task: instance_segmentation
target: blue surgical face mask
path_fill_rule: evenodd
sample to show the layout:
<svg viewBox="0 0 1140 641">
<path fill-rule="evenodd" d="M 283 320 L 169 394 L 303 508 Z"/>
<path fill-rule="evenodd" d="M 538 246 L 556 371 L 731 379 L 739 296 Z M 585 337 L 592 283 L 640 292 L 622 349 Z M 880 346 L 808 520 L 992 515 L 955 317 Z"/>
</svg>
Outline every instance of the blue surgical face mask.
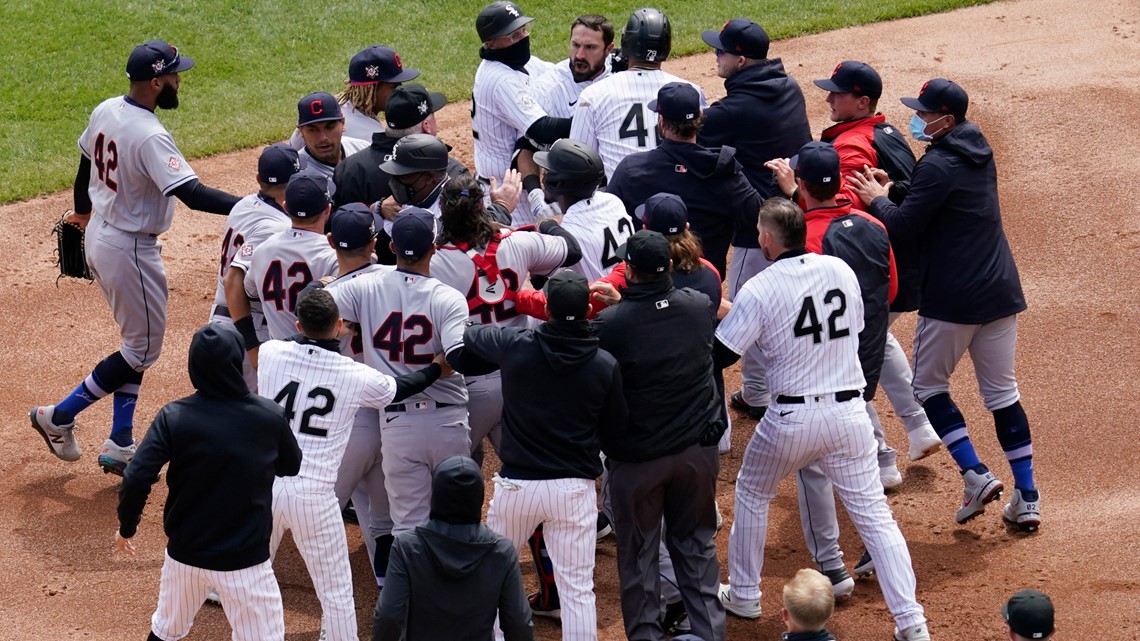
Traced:
<svg viewBox="0 0 1140 641">
<path fill-rule="evenodd" d="M 924 132 L 928 124 L 923 120 L 918 113 L 915 113 L 911 119 L 909 127 L 911 136 L 916 140 L 922 142 L 930 142 L 933 138 Z"/>
</svg>

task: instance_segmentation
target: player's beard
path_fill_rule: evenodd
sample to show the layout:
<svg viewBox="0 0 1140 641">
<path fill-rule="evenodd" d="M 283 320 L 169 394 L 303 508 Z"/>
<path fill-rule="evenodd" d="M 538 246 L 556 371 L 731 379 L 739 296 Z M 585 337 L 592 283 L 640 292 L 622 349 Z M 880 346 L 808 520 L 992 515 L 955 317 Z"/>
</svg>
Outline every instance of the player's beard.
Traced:
<svg viewBox="0 0 1140 641">
<path fill-rule="evenodd" d="M 573 79 L 575 83 L 581 83 L 593 79 L 603 70 L 605 63 L 604 57 L 597 65 L 590 66 L 588 62 L 584 61 L 586 67 L 586 71 L 579 71 L 579 67 L 574 63 L 571 64 L 571 70 Z"/>
<path fill-rule="evenodd" d="M 178 91 L 172 82 L 164 85 L 160 92 L 156 98 L 156 106 L 161 109 L 170 110 L 175 109 L 179 106 Z"/>
</svg>

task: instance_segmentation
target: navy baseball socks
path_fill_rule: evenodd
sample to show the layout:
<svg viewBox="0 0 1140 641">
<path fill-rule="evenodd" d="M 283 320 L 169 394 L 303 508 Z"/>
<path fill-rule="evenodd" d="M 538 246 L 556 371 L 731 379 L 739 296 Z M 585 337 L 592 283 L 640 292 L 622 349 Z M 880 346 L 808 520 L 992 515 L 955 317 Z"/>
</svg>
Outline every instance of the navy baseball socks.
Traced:
<svg viewBox="0 0 1140 641">
<path fill-rule="evenodd" d="M 378 588 L 382 590 L 384 586 L 386 574 L 389 565 L 391 550 L 394 543 L 394 537 L 391 533 L 375 537 L 375 556 L 373 560 L 374 571 L 376 578 Z"/>
<path fill-rule="evenodd" d="M 942 393 L 929 398 L 922 404 L 931 424 L 960 468 L 964 484 L 963 501 L 954 518 L 958 524 L 964 524 L 983 513 L 986 505 L 999 497 L 1004 489 L 1003 485 L 980 461 L 968 436 L 966 425 L 960 411 L 951 399 L 949 393 Z"/>
<path fill-rule="evenodd" d="M 108 394 L 114 393 L 114 402 L 111 439 L 115 444 L 125 447 L 132 443 L 133 418 L 139 387 L 143 374 L 137 371 L 128 364 L 120 352 L 115 352 L 101 361 L 86 379 L 54 408 L 53 423 L 57 425 L 65 425 L 73 422 L 78 414 Z"/>
<path fill-rule="evenodd" d="M 1027 532 L 1035 532 L 1041 523 L 1040 496 L 1034 482 L 1031 435 L 1027 417 L 1019 401 L 1007 407 L 993 411 L 996 433 L 1013 473 L 1015 486 L 1012 498 L 1003 510 L 1003 520 Z"/>
</svg>

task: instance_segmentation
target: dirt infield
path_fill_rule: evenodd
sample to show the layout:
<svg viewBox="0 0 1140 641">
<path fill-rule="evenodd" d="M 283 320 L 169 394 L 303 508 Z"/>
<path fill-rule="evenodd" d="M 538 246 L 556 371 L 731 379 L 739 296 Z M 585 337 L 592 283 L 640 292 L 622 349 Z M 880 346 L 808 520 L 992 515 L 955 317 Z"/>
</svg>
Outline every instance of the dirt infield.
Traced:
<svg viewBox="0 0 1140 641">
<path fill-rule="evenodd" d="M 963 528 L 952 521 L 962 485 L 947 453 L 904 468 L 906 482 L 890 499 L 914 558 L 919 590 L 936 641 L 1005 638 L 998 609 L 1006 597 L 1024 586 L 1046 589 L 1058 605 L 1058 626 L 1066 637 L 1140 639 L 1140 583 L 1132 566 L 1140 554 L 1140 454 L 1137 447 L 1140 347 L 1136 331 L 1140 307 L 1140 213 L 1130 192 L 1140 181 L 1140 163 L 1129 139 L 1140 129 L 1140 54 L 1136 0 L 1023 0 L 777 42 L 771 49 L 804 86 L 814 131 L 826 125 L 825 93 L 810 85 L 844 59 L 858 58 L 875 66 L 887 82 L 880 109 L 903 128 L 911 114 L 896 101 L 932 77 L 946 76 L 960 82 L 973 97 L 969 117 L 979 123 L 996 150 L 1004 219 L 1030 305 L 1020 319 L 1019 380 L 1033 430 L 1045 521 L 1040 532 L 1029 537 L 1006 530 L 995 507 Z M 49 228 L 71 199 L 70 191 L 0 208 L 7 285 L 0 295 L 16 330 L 3 339 L 3 426 L 9 451 L 0 461 L 0 551 L 7 577 L 0 585 L 0 637 L 14 639 L 145 639 L 163 557 L 161 507 L 166 487 L 156 487 L 138 534 L 139 556 L 130 559 L 112 554 L 117 482 L 98 472 L 94 453 L 106 435 L 111 403 L 100 403 L 82 416 L 83 461 L 69 465 L 50 456 L 27 424 L 28 407 L 57 400 L 117 345 L 115 326 L 95 285 L 55 281 Z M 145 376 L 139 421 L 144 426 L 163 403 L 189 392 L 185 356 L 191 334 L 206 318 L 214 289 L 221 219 L 179 208 L 173 228 L 162 239 L 172 292 L 165 356 Z M 764 576 L 763 617 L 756 623 L 729 617 L 728 638 L 778 639 L 780 587 L 797 569 L 811 564 L 800 534 L 793 487 L 787 483 L 774 505 Z M 278 561 L 290 640 L 317 639 L 319 607 L 296 551 L 287 545 Z M 892 623 L 873 578 L 838 606 L 831 628 L 841 639 L 890 639 Z M 955 378 L 955 392 L 982 457 L 1003 479 L 1011 480 L 967 363 Z M 256 149 L 194 162 L 205 182 L 243 194 L 254 190 Z M 599 547 L 597 581 L 600 637 L 622 639 L 612 538 Z M 724 94 L 711 53 L 669 63 L 667 69 L 705 85 L 711 100 Z M 738 419 L 732 452 L 722 458 L 720 502 L 730 520 L 734 479 L 751 426 Z M 470 161 L 467 105 L 453 105 L 441 116 L 442 136 Z M 189 639 L 223 639 L 230 634 L 220 609 L 205 607 Z M 356 583 L 362 634 L 367 637 L 375 591 L 367 579 Z M 355 574 L 367 578 L 367 562 L 357 530 L 349 528 Z M 904 432 L 885 404 L 879 405 L 892 443 L 905 453 Z M 842 545 L 853 563 L 862 548 L 844 516 Z M 537 620 L 540 639 L 559 639 L 557 624 Z M 896 325 L 897 335 L 909 346 L 913 318 Z M 190 74 L 183 102 L 194 109 L 194 80 Z M 723 562 L 728 528 L 717 539 Z"/>
</svg>

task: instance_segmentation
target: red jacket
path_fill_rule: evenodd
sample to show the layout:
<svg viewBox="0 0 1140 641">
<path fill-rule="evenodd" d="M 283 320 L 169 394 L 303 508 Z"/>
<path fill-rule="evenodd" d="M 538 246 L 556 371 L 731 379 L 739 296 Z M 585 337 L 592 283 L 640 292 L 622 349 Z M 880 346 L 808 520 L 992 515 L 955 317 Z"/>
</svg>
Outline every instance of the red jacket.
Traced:
<svg viewBox="0 0 1140 641">
<path fill-rule="evenodd" d="M 868 117 L 836 124 L 824 130 L 821 134 L 821 141 L 832 143 L 838 153 L 840 160 L 841 187 L 836 199 L 859 202 L 859 197 L 854 193 L 852 185 L 844 178 L 849 174 L 863 169 L 864 165 L 871 167 L 878 167 L 878 155 L 873 146 L 875 126 L 885 121 L 885 116 L 880 113 Z"/>
</svg>

